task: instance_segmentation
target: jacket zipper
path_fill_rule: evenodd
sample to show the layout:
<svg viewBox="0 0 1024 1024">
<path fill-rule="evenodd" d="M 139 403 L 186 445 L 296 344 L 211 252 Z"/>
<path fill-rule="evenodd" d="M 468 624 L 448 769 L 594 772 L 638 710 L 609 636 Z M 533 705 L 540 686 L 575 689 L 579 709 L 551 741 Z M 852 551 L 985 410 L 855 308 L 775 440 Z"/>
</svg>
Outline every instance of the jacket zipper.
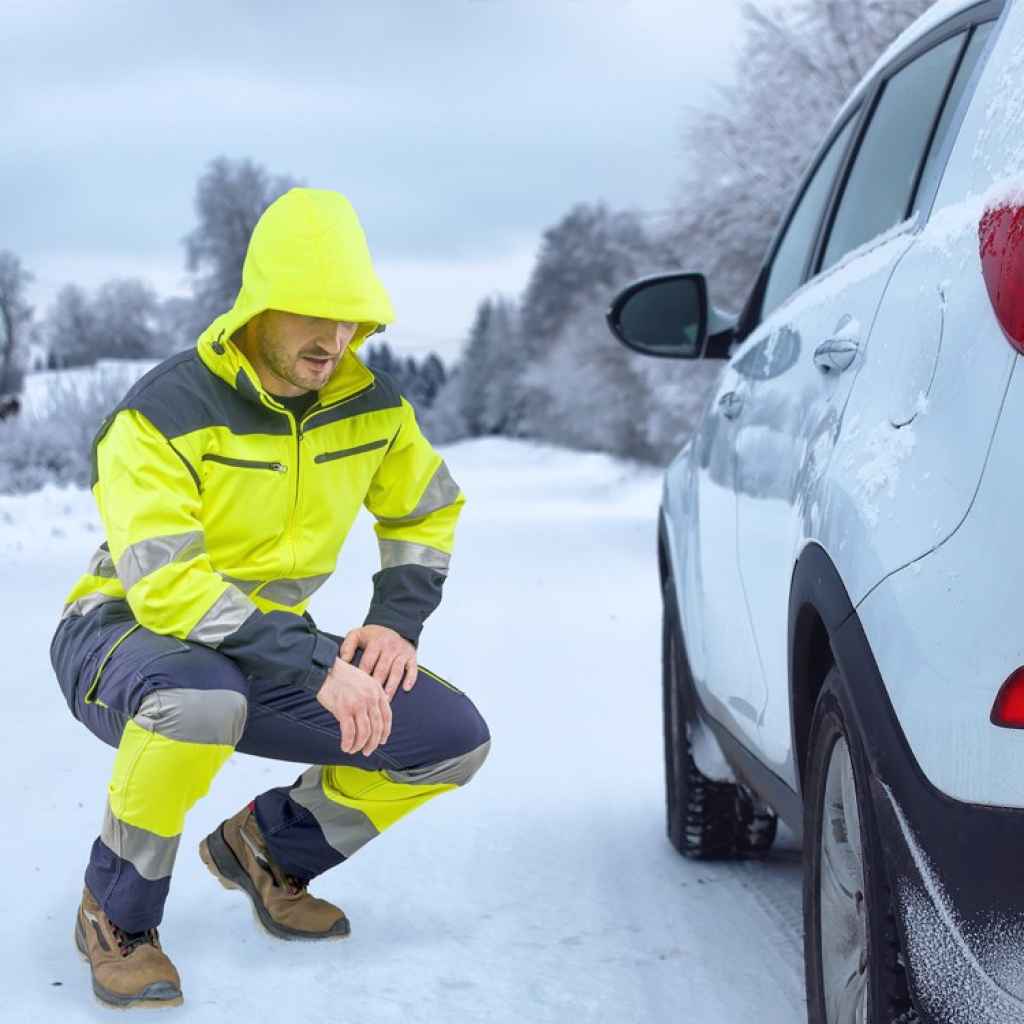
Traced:
<svg viewBox="0 0 1024 1024">
<path fill-rule="evenodd" d="M 287 471 L 287 466 L 281 462 L 241 459 L 223 456 L 211 453 L 204 453 L 201 457 L 201 461 L 211 461 L 231 466 L 244 468 L 265 469 L 282 473 Z"/>
<path fill-rule="evenodd" d="M 312 415 L 351 401 L 361 396 L 374 388 L 376 384 L 375 378 L 365 387 L 344 398 L 322 407 L 317 400 L 298 421 L 291 411 L 287 409 L 287 414 L 295 425 L 296 437 L 296 456 L 295 495 L 287 529 L 292 548 L 292 574 L 294 574 L 297 558 L 294 540 L 293 528 L 295 516 L 299 504 L 300 486 L 301 456 L 301 443 L 304 433 L 303 426 Z"/>
</svg>

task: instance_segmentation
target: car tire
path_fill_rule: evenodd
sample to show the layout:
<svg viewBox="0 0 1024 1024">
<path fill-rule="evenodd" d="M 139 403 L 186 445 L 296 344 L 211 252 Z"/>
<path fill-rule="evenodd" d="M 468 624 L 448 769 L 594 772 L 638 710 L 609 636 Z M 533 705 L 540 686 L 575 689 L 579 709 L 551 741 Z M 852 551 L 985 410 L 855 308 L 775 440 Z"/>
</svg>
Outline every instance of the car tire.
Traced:
<svg viewBox="0 0 1024 1024">
<path fill-rule="evenodd" d="M 694 859 L 714 859 L 761 856 L 770 849 L 776 837 L 777 817 L 743 786 L 736 783 L 710 779 L 699 770 L 693 758 L 689 736 L 689 723 L 696 720 L 692 713 L 694 696 L 680 627 L 673 611 L 671 582 L 666 582 L 663 604 L 663 629 L 662 674 L 667 830 L 670 841 L 679 853 Z"/>
<path fill-rule="evenodd" d="M 909 997 L 893 901 L 870 794 L 870 772 L 838 668 L 832 666 L 816 703 L 810 731 L 804 807 L 805 862 L 803 884 L 806 983 L 809 1024 L 910 1024 L 918 1019 Z"/>
</svg>

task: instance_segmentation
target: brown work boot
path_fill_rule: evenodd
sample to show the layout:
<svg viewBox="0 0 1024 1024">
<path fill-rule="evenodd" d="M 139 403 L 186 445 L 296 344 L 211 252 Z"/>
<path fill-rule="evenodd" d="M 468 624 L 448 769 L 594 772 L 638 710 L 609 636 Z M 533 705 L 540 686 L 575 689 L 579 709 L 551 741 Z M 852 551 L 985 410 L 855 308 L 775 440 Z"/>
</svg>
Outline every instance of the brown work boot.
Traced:
<svg viewBox="0 0 1024 1024">
<path fill-rule="evenodd" d="M 180 979 L 177 970 L 161 949 L 156 928 L 137 933 L 128 933 L 112 923 L 86 887 L 76 920 L 75 944 L 83 958 L 90 964 L 93 990 L 98 999 L 106 1005 L 119 1008 L 176 1006 L 182 1003 Z"/>
<path fill-rule="evenodd" d="M 250 804 L 234 816 L 226 820 L 199 844 L 200 856 L 206 866 L 225 888 L 242 890 L 250 897 L 258 920 L 268 932 L 278 938 L 315 940 L 347 937 L 350 930 L 348 919 L 340 908 L 309 893 L 305 883 L 284 873 L 271 859 Z"/>
</svg>

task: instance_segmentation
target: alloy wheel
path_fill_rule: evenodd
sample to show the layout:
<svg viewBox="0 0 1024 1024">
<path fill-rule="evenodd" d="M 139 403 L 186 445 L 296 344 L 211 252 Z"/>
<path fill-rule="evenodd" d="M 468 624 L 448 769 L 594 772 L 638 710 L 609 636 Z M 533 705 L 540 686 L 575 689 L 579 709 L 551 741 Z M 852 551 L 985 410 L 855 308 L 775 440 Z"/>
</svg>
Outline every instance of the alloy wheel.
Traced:
<svg viewBox="0 0 1024 1024">
<path fill-rule="evenodd" d="M 852 761 L 846 740 L 841 736 L 836 739 L 829 758 L 820 835 L 820 891 L 822 975 L 827 1024 L 866 1024 L 868 1001 L 867 907 L 865 903 L 864 863 L 859 810 Z"/>
</svg>

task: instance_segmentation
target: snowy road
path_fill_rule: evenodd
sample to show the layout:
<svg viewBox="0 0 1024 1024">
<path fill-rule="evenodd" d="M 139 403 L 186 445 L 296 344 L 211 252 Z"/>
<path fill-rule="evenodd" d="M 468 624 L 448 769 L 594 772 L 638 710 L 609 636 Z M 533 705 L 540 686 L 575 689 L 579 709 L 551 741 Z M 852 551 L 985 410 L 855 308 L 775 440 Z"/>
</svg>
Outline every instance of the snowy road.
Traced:
<svg viewBox="0 0 1024 1024">
<path fill-rule="evenodd" d="M 184 1022 L 478 1022 L 695 1022 L 793 1024 L 803 1019 L 798 852 L 784 841 L 765 863 L 703 865 L 682 860 L 663 835 L 659 675 L 659 618 L 653 542 L 660 475 L 601 457 L 488 439 L 446 449 L 452 472 L 468 495 L 444 603 L 424 630 L 420 660 L 473 695 L 494 733 L 493 755 L 468 789 L 435 800 L 314 886 L 345 907 L 353 922 L 353 938 L 324 946 L 280 943 L 258 932 L 243 897 L 221 890 L 201 867 L 194 845 L 220 820 L 261 789 L 291 781 L 295 768 L 236 754 L 188 820 L 161 935 L 183 976 L 186 1006 L 169 1014 Z M 48 666 L 48 643 L 63 597 L 99 539 L 90 495 L 53 489 L 23 498 L 0 498 L 0 546 L 8 581 L 2 593 L 6 706 L 0 727 L 8 824 L 0 839 L 8 897 L 0 937 L 0 1021 L 110 1021 L 112 1012 L 95 1005 L 70 939 L 85 858 L 98 828 L 112 753 L 70 718 Z M 377 554 L 368 521 L 360 519 L 333 580 L 318 593 L 310 610 L 325 627 L 341 632 L 363 619 Z"/>
</svg>

